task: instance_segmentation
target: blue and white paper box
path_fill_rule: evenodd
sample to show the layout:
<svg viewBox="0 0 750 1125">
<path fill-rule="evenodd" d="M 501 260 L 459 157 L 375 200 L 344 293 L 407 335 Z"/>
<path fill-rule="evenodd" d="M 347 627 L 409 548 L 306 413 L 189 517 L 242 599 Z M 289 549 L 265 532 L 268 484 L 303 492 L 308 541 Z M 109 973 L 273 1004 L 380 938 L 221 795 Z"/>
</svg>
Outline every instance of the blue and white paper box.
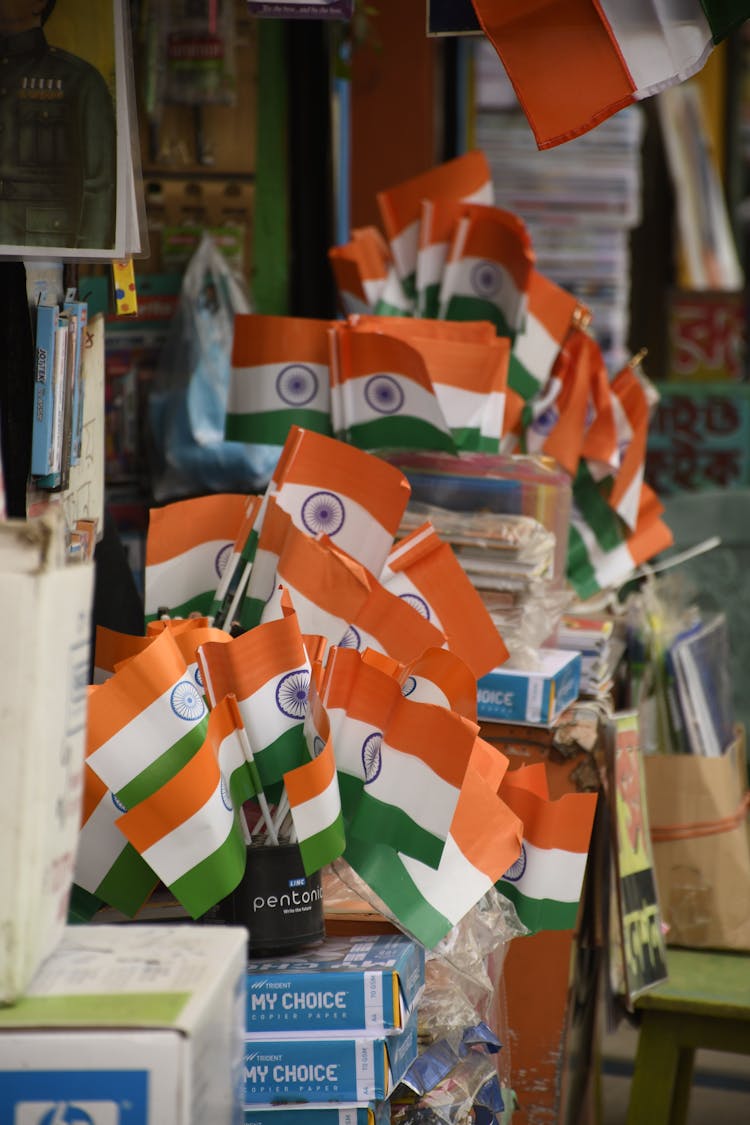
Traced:
<svg viewBox="0 0 750 1125">
<path fill-rule="evenodd" d="M 479 679 L 477 687 L 477 713 L 480 720 L 519 722 L 547 726 L 553 724 L 566 708 L 578 698 L 581 672 L 581 653 L 576 651 L 552 649 L 540 649 L 539 654 L 539 666 L 533 670 L 499 667 Z"/>
<path fill-rule="evenodd" d="M 312 1031 L 361 1031 L 371 1034 L 392 1034 L 400 1032 L 407 1022 L 424 986 L 425 962 L 423 947 L 402 935 L 377 935 L 366 938 L 331 938 L 307 952 L 289 957 L 250 962 L 247 983 L 247 1032 L 268 1035 L 278 1032 L 305 1033 Z"/>
<path fill-rule="evenodd" d="M 244 1125 L 390 1125 L 390 1105 L 387 1100 L 363 1105 L 341 1103 L 319 1104 L 269 1105 L 247 1106 L 244 1112 Z"/>
</svg>

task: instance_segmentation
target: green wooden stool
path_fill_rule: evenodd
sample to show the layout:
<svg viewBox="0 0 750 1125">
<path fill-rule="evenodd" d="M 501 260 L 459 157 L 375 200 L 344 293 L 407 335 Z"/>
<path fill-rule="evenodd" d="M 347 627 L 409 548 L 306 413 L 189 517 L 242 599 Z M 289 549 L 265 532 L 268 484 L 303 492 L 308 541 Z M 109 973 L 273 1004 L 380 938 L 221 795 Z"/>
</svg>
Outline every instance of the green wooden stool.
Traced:
<svg viewBox="0 0 750 1125">
<path fill-rule="evenodd" d="M 750 1055 L 750 955 L 696 950 L 668 949 L 668 981 L 641 996 L 636 1002 L 641 1022 L 627 1121 L 627 1125 L 682 1125 L 686 1119 L 692 1079 L 694 1051 L 700 1048 Z"/>
</svg>

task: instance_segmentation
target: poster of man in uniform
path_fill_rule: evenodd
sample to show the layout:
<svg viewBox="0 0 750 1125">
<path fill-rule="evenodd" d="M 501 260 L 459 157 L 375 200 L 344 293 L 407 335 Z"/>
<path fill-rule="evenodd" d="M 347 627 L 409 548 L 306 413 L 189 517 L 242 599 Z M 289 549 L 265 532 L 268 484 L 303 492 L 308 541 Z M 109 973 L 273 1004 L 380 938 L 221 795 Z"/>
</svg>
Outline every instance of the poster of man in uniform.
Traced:
<svg viewBox="0 0 750 1125">
<path fill-rule="evenodd" d="M 125 64 L 122 0 L 96 4 L 95 12 L 89 0 L 0 0 L 0 254 L 21 257 L 114 258 L 134 249 L 127 245 L 128 213 L 134 199 L 129 116 Z"/>
</svg>

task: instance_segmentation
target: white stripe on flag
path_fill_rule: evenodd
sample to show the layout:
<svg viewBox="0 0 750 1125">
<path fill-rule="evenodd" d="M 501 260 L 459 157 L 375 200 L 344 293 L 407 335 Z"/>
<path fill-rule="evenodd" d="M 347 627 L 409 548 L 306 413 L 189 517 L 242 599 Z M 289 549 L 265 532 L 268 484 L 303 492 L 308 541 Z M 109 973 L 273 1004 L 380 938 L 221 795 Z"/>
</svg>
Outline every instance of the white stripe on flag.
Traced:
<svg viewBox="0 0 750 1125">
<path fill-rule="evenodd" d="M 238 699 L 238 705 L 253 753 L 258 754 L 287 731 L 297 726 L 303 721 L 307 704 L 295 700 L 293 705 L 295 710 L 299 709 L 299 716 L 283 712 L 277 700 L 277 690 L 286 676 L 291 672 L 303 672 L 309 689 L 309 666 L 302 665 L 282 672 L 276 673 L 256 691 L 243 699 Z M 287 681 L 290 685 L 294 686 L 294 681 Z M 287 712 L 292 709 L 287 705 Z"/>
<path fill-rule="evenodd" d="M 544 325 L 533 313 L 528 311 L 524 328 L 516 337 L 512 349 L 514 356 L 530 377 L 537 381 L 541 389 L 547 382 L 561 346 L 548 331 Z"/>
<path fill-rule="evenodd" d="M 663 89 L 669 75 L 685 80 L 700 69 L 711 50 L 712 42 L 711 30 L 699 4 L 693 3 L 686 5 L 683 0 L 667 0 L 667 4 L 655 6 L 660 14 L 644 14 L 646 6 L 640 3 L 623 5 L 619 0 L 601 0 L 601 7 L 613 33 L 636 88 L 636 97 L 644 98 Z"/>
<path fill-rule="evenodd" d="M 151 564 L 145 568 L 145 615 L 150 616 L 156 613 L 161 605 L 178 606 L 200 593 L 213 592 L 222 577 L 216 564 L 222 552 L 233 540 L 221 539 L 203 542 L 173 558 L 157 564 Z"/>
<path fill-rule="evenodd" d="M 143 857 L 164 882 L 169 885 L 214 853 L 224 842 L 233 830 L 235 814 L 233 808 L 227 808 L 222 799 L 220 780 L 214 791 L 200 809 L 185 821 L 142 853 Z"/>
<path fill-rule="evenodd" d="M 304 505 L 320 490 L 313 485 L 284 482 L 275 496 L 278 505 L 291 516 L 295 525 L 309 535 L 315 536 L 320 532 L 326 533 L 334 544 L 368 567 L 374 573 L 378 573 L 392 545 L 394 534 L 379 523 L 366 507 L 341 492 L 332 493 L 338 502 L 329 509 L 330 523 L 321 522 L 321 507 L 313 505 L 308 509 Z"/>
<path fill-rule="evenodd" d="M 288 592 L 297 617 L 301 633 L 326 636 L 330 645 L 336 645 L 342 640 L 349 627 L 348 622 L 328 612 L 303 595 L 286 581 L 283 576 L 279 574 L 279 582 Z M 261 623 L 278 619 L 278 610 L 273 598 L 264 608 L 261 617 Z"/>
<path fill-rule="evenodd" d="M 220 744 L 217 757 L 220 771 L 224 778 L 229 781 L 236 770 L 246 766 L 246 760 L 236 731 L 233 731 L 224 738 Z"/>
<path fill-rule="evenodd" d="M 593 532 L 575 505 L 571 512 L 571 525 L 575 527 L 584 542 L 589 561 L 593 569 L 598 586 L 603 589 L 613 586 L 619 586 L 635 569 L 636 564 L 627 546 L 624 541 L 611 551 L 602 550 Z"/>
<path fill-rule="evenodd" d="M 441 280 L 448 253 L 448 242 L 433 243 L 423 248 L 418 251 L 416 277 L 417 290 L 421 292 L 429 286 L 439 284 Z"/>
<path fill-rule="evenodd" d="M 398 417 L 403 418 L 413 417 L 425 420 L 447 433 L 448 429 L 436 396 L 413 380 L 397 373 L 380 372 L 348 379 L 335 389 L 340 393 L 343 406 L 343 419 L 344 427 L 375 421 L 386 423 L 392 418 Z M 390 412 L 373 408 L 368 399 L 372 392 L 371 380 L 383 380 L 383 386 L 393 386 L 394 380 L 403 395 L 403 400 L 398 409 Z"/>
<path fill-rule="evenodd" d="M 499 392 L 481 393 L 433 381 L 434 390 L 448 426 L 452 429 L 469 428 L 478 430 L 483 436 L 499 440 L 502 428 L 505 403 L 505 393 Z"/>
<path fill-rule="evenodd" d="M 292 807 L 292 814 L 294 826 L 299 841 L 306 840 L 335 822 L 341 811 L 341 805 L 337 778 L 335 772 L 326 789 L 298 805 Z"/>
<path fill-rule="evenodd" d="M 81 829 L 81 834 L 86 836 L 86 844 L 78 849 L 76 857 L 75 872 L 75 882 L 89 892 L 94 893 L 110 870 L 127 844 L 126 838 L 115 824 L 115 820 L 123 815 L 123 810 L 115 804 L 111 793 L 107 792 L 98 803 Z"/>
<path fill-rule="evenodd" d="M 400 278 L 406 278 L 414 272 L 417 258 L 420 223 L 418 218 L 404 228 L 390 240 L 390 246 L 397 273 Z"/>
<path fill-rule="evenodd" d="M 337 770 L 364 781 L 364 769 L 362 759 L 362 749 L 367 739 L 379 729 L 376 725 L 351 718 L 343 708 L 327 708 L 330 726 L 330 736 L 333 744 Z"/>
<path fill-rule="evenodd" d="M 458 789 L 443 779 L 418 757 L 388 745 L 384 738 L 381 747 L 381 768 L 377 777 L 366 784 L 365 793 L 388 804 L 396 805 L 407 813 L 413 821 L 429 832 L 444 838 L 452 819 L 459 793 Z"/>
<path fill-rule="evenodd" d="M 206 716 L 206 707 L 194 683 L 183 676 L 147 707 L 134 716 L 110 738 L 89 755 L 87 762 L 115 794 L 178 741 L 188 735 Z M 191 711 L 188 719 L 181 718 L 172 705 L 172 692 L 180 684 L 188 685 L 193 694 L 190 698 Z"/>
<path fill-rule="evenodd" d="M 369 310 L 366 305 L 363 311 L 372 311 L 375 305 L 382 294 L 385 286 L 385 278 L 378 278 L 376 279 L 362 279 L 362 286 L 366 299 L 369 304 Z"/>
<path fill-rule="evenodd" d="M 556 848 L 539 848 L 524 839 L 523 844 L 526 860 L 525 869 L 520 879 L 513 881 L 513 885 L 527 897 L 539 900 L 548 899 L 560 902 L 578 902 L 580 895 L 587 859 L 587 853 L 578 853 Z"/>
<path fill-rule="evenodd" d="M 491 286 L 484 291 L 481 285 L 475 286 L 472 279 L 482 276 L 482 270 L 488 264 L 483 258 L 461 257 L 446 264 L 440 295 L 440 318 L 446 318 L 451 298 L 459 296 L 485 300 L 500 310 L 511 329 L 522 325 L 525 319 L 527 303 L 526 294 L 518 290 L 512 275 L 505 266 L 493 260 L 489 263 L 492 267 Z"/>
<path fill-rule="evenodd" d="M 253 560 L 246 592 L 246 596 L 264 601 L 270 598 L 275 586 L 276 574 L 279 558 L 276 554 L 265 549 L 258 548 Z"/>
<path fill-rule="evenodd" d="M 261 413 L 300 408 L 328 413 L 330 397 L 328 365 L 290 360 L 282 363 L 264 364 L 233 368 L 227 407 L 227 413 Z"/>
<path fill-rule="evenodd" d="M 454 838 L 449 834 L 446 840 L 438 868 L 434 869 L 411 857 L 399 853 L 405 868 L 428 903 L 456 925 L 492 886 L 487 875 L 472 864 L 461 851 Z"/>
<path fill-rule="evenodd" d="M 449 710 L 452 709 L 449 699 L 435 682 L 421 676 L 410 676 L 405 685 L 405 694 L 410 701 L 430 704 L 443 707 Z"/>
<path fill-rule="evenodd" d="M 381 576 L 381 582 L 389 592 L 401 598 L 415 608 L 419 606 L 418 612 L 431 624 L 443 632 L 445 631 L 441 622 L 433 607 L 427 603 L 425 598 L 419 589 L 403 571 L 391 571 L 387 568 Z"/>
</svg>

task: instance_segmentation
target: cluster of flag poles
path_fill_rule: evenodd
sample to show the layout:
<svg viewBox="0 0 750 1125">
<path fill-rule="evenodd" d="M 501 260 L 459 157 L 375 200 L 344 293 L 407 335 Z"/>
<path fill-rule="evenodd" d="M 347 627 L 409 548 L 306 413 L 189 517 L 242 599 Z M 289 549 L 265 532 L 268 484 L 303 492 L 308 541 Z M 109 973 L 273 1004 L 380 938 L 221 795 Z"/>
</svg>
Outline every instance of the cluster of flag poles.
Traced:
<svg viewBox="0 0 750 1125">
<path fill-rule="evenodd" d="M 296 842 L 307 875 L 342 857 L 407 931 L 431 947 L 495 885 L 503 893 L 505 876 L 522 860 L 525 830 L 505 756 L 482 739 L 476 719 L 476 680 L 508 656 L 503 642 L 453 553 L 429 524 L 394 542 L 411 490 L 400 469 L 326 435 L 292 426 L 267 491 L 261 498 L 218 494 L 155 509 L 147 534 L 146 621 L 143 638 L 97 630 L 94 685 L 90 690 L 85 780 L 86 800 L 75 874 L 75 904 L 90 913 L 105 902 L 133 916 L 161 882 L 195 919 L 237 888 L 256 848 Z M 596 798 L 588 793 L 553 802 L 536 793 L 535 817 L 551 827 L 536 833 L 534 870 L 548 868 L 519 902 L 534 930 L 566 914 L 543 905 L 556 902 L 554 867 L 572 853 L 562 901 L 577 906 Z"/>
</svg>

